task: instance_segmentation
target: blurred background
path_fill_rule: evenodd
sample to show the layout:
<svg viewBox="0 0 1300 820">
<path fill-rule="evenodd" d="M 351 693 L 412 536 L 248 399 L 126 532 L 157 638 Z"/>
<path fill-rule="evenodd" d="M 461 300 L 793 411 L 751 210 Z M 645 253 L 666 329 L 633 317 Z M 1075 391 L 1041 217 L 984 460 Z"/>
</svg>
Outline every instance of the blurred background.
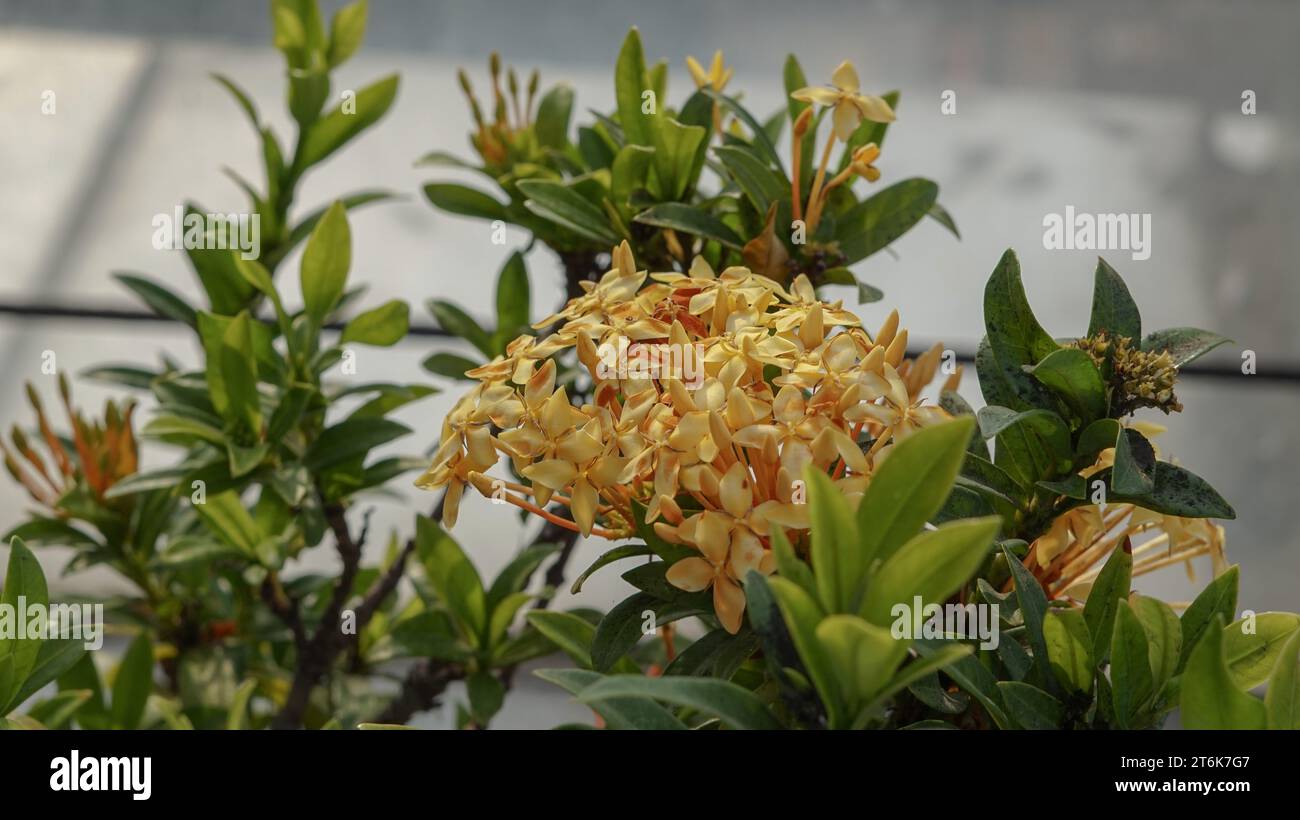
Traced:
<svg viewBox="0 0 1300 820">
<path fill-rule="evenodd" d="M 613 107 L 612 63 L 628 25 L 640 26 L 648 59 L 670 61 L 670 98 L 679 104 L 692 86 L 683 59 L 707 60 L 720 47 L 736 72 L 729 87 L 759 116 L 782 107 L 781 63 L 793 51 L 812 82 L 826 82 L 841 59 L 854 60 L 867 92 L 902 91 L 897 120 L 880 163 L 884 185 L 912 175 L 934 179 L 963 236 L 959 241 L 928 220 L 856 271 L 886 292 L 885 302 L 861 308 L 865 325 L 874 326 L 896 305 L 918 348 L 940 340 L 959 352 L 973 352 L 982 332 L 983 282 L 1007 246 L 1019 253 L 1031 302 L 1044 326 L 1060 337 L 1085 332 L 1096 254 L 1043 248 L 1043 218 L 1073 205 L 1077 212 L 1151 214 L 1151 258 L 1135 262 L 1125 250 L 1105 254 L 1131 288 L 1149 329 L 1192 324 L 1235 339 L 1203 361 L 1220 375 L 1184 376 L 1177 391 L 1186 408 L 1156 443 L 1216 486 L 1239 512 L 1226 526 L 1229 559 L 1242 564 L 1242 608 L 1300 610 L 1300 533 L 1292 517 L 1300 501 L 1300 183 L 1300 5 L 1289 0 L 1024 2 L 713 2 L 372 0 L 366 44 L 338 76 L 341 88 L 399 70 L 402 88 L 389 117 L 306 179 L 301 213 L 349 190 L 378 187 L 404 192 L 406 199 L 353 213 L 354 281 L 369 283 L 372 302 L 404 297 L 424 325 L 428 297 L 451 299 L 487 318 L 497 269 L 529 236 L 513 228 L 506 247 L 492 244 L 488 224 L 434 212 L 419 192 L 423 183 L 455 174 L 412 167 L 430 149 L 468 153 L 468 114 L 454 77 L 465 65 L 482 88 L 492 49 L 521 70 L 540 67 L 544 86 L 564 79 L 576 88 L 579 112 Z M 31 423 L 20 385 L 30 379 L 53 401 L 56 379 L 40 370 L 45 350 L 70 374 L 104 362 L 155 364 L 162 351 L 189 364 L 198 358 L 189 330 L 165 324 L 57 315 L 56 309 L 136 309 L 109 272 L 138 270 L 191 297 L 201 293 L 180 253 L 153 249 L 151 219 L 192 198 L 212 210 L 239 211 L 246 201 L 221 170 L 224 165 L 260 180 L 257 146 L 244 118 L 208 72 L 226 73 L 247 89 L 280 134 L 291 133 L 280 55 L 271 48 L 269 15 L 262 0 L 0 0 L 0 426 Z M 460 388 L 420 370 L 420 360 L 448 342 L 414 335 L 394 349 L 358 349 L 357 379 L 432 382 L 445 390 L 398 416 L 418 432 L 390 449 L 423 454 Z M 486 576 L 495 573 L 536 528 L 468 496 L 455 532 Z M 552 726 L 587 714 L 558 691 L 523 674 L 496 726 Z M 563 298 L 559 263 L 542 247 L 528 256 L 537 319 Z M 66 554 L 42 552 L 55 595 L 114 593 L 112 577 L 92 571 L 57 578 Z M 376 498 L 375 527 L 410 532 L 412 512 L 428 512 L 434 498 L 413 489 L 400 498 Z M 1140 580 L 1140 587 L 1174 601 L 1189 600 L 1209 576 L 1204 565 L 1193 583 L 1179 567 Z M 626 594 L 616 572 L 606 571 L 584 587 L 580 604 L 605 608 Z M 30 499 L 6 478 L 0 481 L 0 529 L 20 522 Z M 75 378 L 75 403 L 97 413 L 111 390 Z M 589 540 L 572 557 L 570 578 L 606 546 Z M 972 367 L 961 390 L 976 407 L 982 405 Z M 1257 354 L 1257 375 L 1238 374 L 1245 349 Z M 422 725 L 449 725 L 450 714 L 424 715 Z M 56 114 L 42 114 L 44 92 L 56 94 Z M 1242 113 L 1246 91 L 1253 92 L 1256 114 Z M 940 112 L 950 90 L 956 113 Z M 329 549 L 310 559 L 330 566 Z M 556 606 L 577 605 L 565 590 Z M 854 306 L 855 292 L 834 293 Z M 342 3 L 322 0 L 327 15 Z"/>
</svg>

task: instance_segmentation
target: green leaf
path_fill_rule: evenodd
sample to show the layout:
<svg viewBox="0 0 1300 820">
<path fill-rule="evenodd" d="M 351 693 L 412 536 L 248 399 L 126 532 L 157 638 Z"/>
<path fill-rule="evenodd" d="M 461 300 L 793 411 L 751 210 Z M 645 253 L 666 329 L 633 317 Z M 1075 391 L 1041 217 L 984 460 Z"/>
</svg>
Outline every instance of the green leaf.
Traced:
<svg viewBox="0 0 1300 820">
<path fill-rule="evenodd" d="M 534 132 L 541 147 L 562 150 L 568 145 L 568 131 L 574 99 L 574 91 L 568 84 L 560 84 L 549 90 L 540 100 L 534 125 Z"/>
<path fill-rule="evenodd" d="M 776 599 L 783 620 L 798 653 L 821 699 L 830 725 L 839 726 L 848 718 L 838 686 L 838 677 L 830 659 L 816 636 L 816 627 L 825 618 L 825 614 L 812 594 L 788 579 L 774 576 L 764 581 Z"/>
<path fill-rule="evenodd" d="M 1110 500 L 1117 502 L 1131 502 L 1154 512 L 1192 518 L 1211 518 L 1232 519 L 1236 517 L 1234 509 L 1205 480 L 1183 468 L 1163 461 L 1156 461 L 1152 470 L 1153 490 L 1143 495 L 1130 496 L 1115 492 Z"/>
<path fill-rule="evenodd" d="M 1050 669 L 1050 656 L 1046 643 L 1044 629 L 1044 619 L 1048 609 L 1048 602 L 1043 587 L 1004 542 L 1001 548 L 1013 578 L 1017 600 L 1033 652 L 1035 665 L 1049 689 L 1055 690 L 1055 680 Z"/>
<path fill-rule="evenodd" d="M 487 592 L 486 603 L 489 611 L 493 611 L 511 595 L 522 591 L 536 570 L 546 558 L 559 551 L 559 545 L 548 543 L 532 544 L 518 553 L 495 577 Z"/>
<path fill-rule="evenodd" d="M 1087 694 L 1091 692 L 1093 680 L 1092 640 L 1083 613 L 1076 609 L 1048 611 L 1043 619 L 1043 634 L 1050 666 L 1058 681 L 1069 691 Z"/>
<path fill-rule="evenodd" d="M 634 191 L 645 187 L 647 174 L 654 156 L 654 148 L 635 145 L 625 145 L 618 151 L 611 165 L 611 195 L 615 203 L 621 207 L 627 204 Z"/>
<path fill-rule="evenodd" d="M 1300 628 L 1300 615 L 1284 612 L 1264 612 L 1229 624 L 1223 636 L 1223 652 L 1229 673 L 1238 688 L 1248 690 L 1266 681 L 1273 670 L 1287 642 Z"/>
<path fill-rule="evenodd" d="M 1035 365 L 1027 366 L 1028 371 L 1039 381 L 1062 398 L 1084 426 L 1106 415 L 1107 406 L 1106 389 L 1097 366 L 1086 352 L 1077 348 L 1060 348 L 1050 353 Z"/>
<path fill-rule="evenodd" d="M 497 277 L 496 292 L 497 332 L 500 339 L 500 352 L 504 352 L 506 343 L 515 338 L 518 334 L 527 330 L 530 319 L 530 286 L 523 255 L 516 251 L 509 258 Z"/>
<path fill-rule="evenodd" d="M 483 728 L 499 712 L 504 702 L 505 694 L 505 687 L 496 676 L 485 670 L 471 674 L 466 680 L 466 684 L 471 710 L 477 724 Z"/>
<path fill-rule="evenodd" d="M 1132 554 L 1121 546 L 1113 550 L 1094 582 L 1088 595 L 1084 609 L 1084 618 L 1092 639 L 1092 657 L 1095 663 L 1101 664 L 1108 654 L 1112 643 L 1116 613 L 1120 600 L 1126 600 L 1129 596 L 1131 582 Z"/>
<path fill-rule="evenodd" d="M 1087 335 L 1092 338 L 1104 331 L 1113 339 L 1126 336 L 1135 343 L 1141 338 L 1141 319 L 1139 311 L 1120 275 L 1100 257 L 1095 272 L 1095 280 L 1090 320 Z"/>
<path fill-rule="evenodd" d="M 962 465 L 966 447 L 975 428 L 974 419 L 967 417 L 923 429 L 897 443 L 874 475 L 860 503 L 856 514 L 857 530 L 860 535 L 859 549 L 866 560 L 886 560 L 933 518 L 942 506 Z"/>
<path fill-rule="evenodd" d="M 457 542 L 430 518 L 419 516 L 417 520 L 416 549 L 429 581 L 439 599 L 454 615 L 462 627 L 464 637 L 474 645 L 481 644 L 487 624 L 486 595 L 477 571 Z"/>
<path fill-rule="evenodd" d="M 1222 616 L 1216 613 L 1206 627 L 1191 652 L 1181 679 L 1181 723 L 1187 729 L 1263 729 L 1267 722 L 1265 704 L 1236 687 L 1225 663 L 1223 649 L 1224 622 Z"/>
<path fill-rule="evenodd" d="M 602 679 L 583 689 L 577 699 L 585 703 L 597 703 L 614 698 L 647 698 L 689 708 L 719 718 L 725 726 L 735 729 L 780 729 L 781 725 L 753 693 L 731 682 L 712 678 L 659 677 L 651 678 L 634 675 L 614 675 Z"/>
<path fill-rule="evenodd" d="M 1068 424 L 1051 410 L 1039 409 L 1016 412 L 1004 407 L 989 405 L 979 411 L 978 418 L 982 434 L 987 438 L 996 437 L 995 465 L 1011 476 L 1024 488 L 1030 488 L 1038 481 L 1051 478 L 1069 469 L 1072 464 L 1072 450 Z"/>
<path fill-rule="evenodd" d="M 365 35 L 368 12 L 368 0 L 358 0 L 336 11 L 331 22 L 331 30 L 327 58 L 327 62 L 330 68 L 335 68 L 350 58 L 360 47 Z"/>
<path fill-rule="evenodd" d="M 48 590 L 44 574 L 36 557 L 20 538 L 14 537 L 10 543 L 10 553 L 0 598 L 0 604 L 12 614 L 33 607 L 41 608 L 48 605 Z M 0 715 L 7 714 L 9 707 L 17 705 L 13 698 L 21 689 L 37 663 L 43 641 L 29 640 L 25 634 L 14 634 L 10 637 L 0 638 L 0 665 L 7 667 L 8 676 L 0 677 Z"/>
<path fill-rule="evenodd" d="M 363 455 L 372 449 L 409 433 L 411 429 L 404 424 L 385 418 L 351 417 L 324 430 L 304 455 L 303 462 L 309 470 L 320 471 Z"/>
<path fill-rule="evenodd" d="M 598 570 L 617 561 L 632 557 L 650 556 L 655 554 L 648 545 L 641 543 L 634 543 L 616 547 L 603 553 L 576 578 L 570 590 L 575 595 L 580 591 L 583 583 Z"/>
<path fill-rule="evenodd" d="M 355 99 L 342 101 L 340 105 L 314 123 L 307 132 L 300 157 L 295 157 L 295 165 L 300 169 L 305 169 L 322 161 L 360 133 L 383 117 L 394 101 L 399 86 L 399 77 L 395 74 L 375 82 L 356 93 Z"/>
<path fill-rule="evenodd" d="M 957 238 L 962 238 L 954 219 L 947 209 L 936 201 L 931 207 L 927 215 L 943 226 Z"/>
<path fill-rule="evenodd" d="M 420 364 L 423 368 L 436 375 L 461 380 L 473 380 L 465 375 L 466 371 L 478 367 L 482 363 L 451 353 L 441 352 L 430 355 Z"/>
<path fill-rule="evenodd" d="M 591 704 L 592 708 L 604 719 L 607 726 L 615 730 L 683 730 L 688 728 L 667 709 L 655 702 L 641 697 L 627 698 L 612 698 Z M 603 678 L 599 673 L 578 669 L 545 669 L 534 671 L 535 676 L 562 688 L 576 696 L 584 689 Z"/>
<path fill-rule="evenodd" d="M 652 145 L 652 115 L 642 114 L 643 93 L 651 88 L 646 79 L 646 66 L 639 32 L 634 26 L 628 32 L 620 50 L 615 67 L 615 95 L 619 120 L 628 144 Z M 656 111 L 665 101 L 656 100 Z"/>
<path fill-rule="evenodd" d="M 908 643 L 895 638 L 888 628 L 871 624 L 854 615 L 831 615 L 817 625 L 815 635 L 837 678 L 837 688 L 843 698 L 849 715 L 857 715 L 890 680 L 894 672 L 907 656 Z"/>
<path fill-rule="evenodd" d="M 133 292 L 156 314 L 185 324 L 191 327 L 197 327 L 197 317 L 195 309 L 179 296 L 161 285 L 144 277 L 126 273 L 115 273 L 114 277 Z"/>
<path fill-rule="evenodd" d="M 1143 626 L 1148 643 L 1153 692 L 1160 693 L 1175 673 L 1182 647 L 1182 632 L 1178 617 L 1171 607 L 1156 598 L 1134 595 L 1129 602 L 1133 613 Z M 1259 682 L 1267 676 L 1267 669 Z"/>
<path fill-rule="evenodd" d="M 1221 345 L 1233 341 L 1218 334 L 1194 328 L 1180 327 L 1153 332 L 1142 341 L 1141 350 L 1149 352 L 1168 351 L 1176 367 L 1180 367 L 1191 362 Z"/>
<path fill-rule="evenodd" d="M 319 325 L 334 308 L 343 294 L 351 262 L 351 235 L 343 203 L 335 201 L 317 224 L 308 239 L 301 263 L 301 285 L 306 313 Z"/>
<path fill-rule="evenodd" d="M 911 608 L 914 597 L 919 596 L 923 602 L 941 604 L 971 578 L 987 557 L 993 538 L 1001 526 L 1000 517 L 990 517 L 953 521 L 915 536 L 886 561 L 874 575 L 862 605 L 861 614 L 868 622 L 882 626 L 887 625 L 894 619 L 890 612 L 896 604 L 903 603 Z"/>
<path fill-rule="evenodd" d="M 263 431 L 258 389 L 257 365 L 254 356 L 251 320 L 246 311 L 242 311 L 227 326 L 223 334 L 219 362 L 209 362 L 209 368 L 215 364 L 221 369 L 222 379 L 229 403 L 226 415 L 227 420 L 242 424 L 245 430 L 258 437 Z"/>
<path fill-rule="evenodd" d="M 1122 495 L 1140 496 L 1151 492 L 1154 488 L 1153 474 L 1156 461 L 1154 449 L 1139 431 L 1128 428 L 1122 428 L 1116 438 L 1110 485 L 1113 492 Z"/>
<path fill-rule="evenodd" d="M 452 334 L 463 338 L 489 358 L 496 356 L 495 345 L 490 335 L 471 317 L 455 304 L 439 299 L 431 299 L 427 304 L 428 309 L 441 328 Z"/>
<path fill-rule="evenodd" d="M 1269 681 L 1269 685 L 1265 698 L 1265 703 L 1269 728 L 1287 730 L 1300 729 L 1300 677 L 1297 673 L 1297 668 L 1300 663 L 1300 632 L 1296 632 L 1290 637 L 1280 653 Z"/>
<path fill-rule="evenodd" d="M 968 693 L 978 701 L 999 728 L 1015 728 L 1013 724 L 1004 712 L 1000 693 L 996 685 L 996 677 L 973 655 L 950 660 L 944 668 L 945 673 L 964 691 Z M 951 650 L 953 645 L 948 638 L 919 639 L 913 644 L 922 657 L 931 658 Z"/>
<path fill-rule="evenodd" d="M 454 183 L 428 183 L 423 189 L 426 196 L 434 206 L 451 213 L 474 218 L 509 221 L 505 206 L 493 197 L 476 189 Z"/>
<path fill-rule="evenodd" d="M 1237 603 L 1239 579 L 1239 566 L 1233 565 L 1207 585 L 1184 612 L 1180 620 L 1182 632 L 1182 647 L 1177 671 L 1181 672 L 1185 666 L 1193 649 L 1198 645 L 1205 631 L 1216 615 L 1220 616 L 1226 623 L 1235 616 Z"/>
<path fill-rule="evenodd" d="M 241 684 L 235 692 L 228 711 L 225 728 L 232 731 L 241 730 L 247 727 L 248 711 L 248 706 L 252 696 L 256 691 L 258 684 L 257 679 L 248 679 Z"/>
<path fill-rule="evenodd" d="M 238 494 L 232 490 L 208 495 L 204 504 L 194 504 L 195 511 L 215 534 L 250 558 L 256 554 L 257 546 L 266 537 L 242 503 Z"/>
<path fill-rule="evenodd" d="M 1064 710 L 1060 702 L 1046 692 L 1026 683 L 1015 681 L 998 681 L 997 687 L 1011 717 L 1026 730 L 1050 730 L 1060 728 Z"/>
<path fill-rule="evenodd" d="M 808 503 L 811 528 L 811 560 L 821 607 L 828 613 L 856 611 L 863 592 L 866 572 L 871 556 L 861 551 L 858 528 L 848 501 L 825 473 L 810 463 L 804 470 L 804 480 L 808 489 Z"/>
<path fill-rule="evenodd" d="M 879 251 L 892 243 L 925 218 L 937 199 L 938 186 L 928 179 L 911 178 L 894 184 L 878 192 L 855 206 L 838 220 L 837 234 L 841 252 L 847 258 L 845 264 L 851 265 Z"/>
<path fill-rule="evenodd" d="M 780 156 L 772 139 L 762 125 L 736 99 L 706 87 L 702 92 L 728 110 L 751 131 L 753 147 L 782 174 L 782 180 L 785 184 L 783 168 Z"/>
<path fill-rule="evenodd" d="M 782 527 L 770 527 L 769 537 L 778 575 L 798 585 L 811 595 L 817 596 L 817 582 L 811 567 L 797 556 Z"/>
<path fill-rule="evenodd" d="M 1022 367 L 1035 364 L 1060 347 L 1040 325 L 1029 306 L 1022 282 L 1019 262 L 1013 250 L 1007 250 L 1002 257 L 986 285 L 984 296 L 984 315 L 990 353 L 1002 381 L 1014 397 L 1014 401 L 998 400 L 1015 410 L 1048 407 L 1047 394 L 1034 378 L 1023 372 Z M 992 401 L 985 383 L 984 369 L 979 377 L 987 400 Z"/>
<path fill-rule="evenodd" d="M 614 246 L 622 238 L 610 226 L 606 214 L 571 187 L 562 183 L 542 180 L 523 180 L 518 183 L 519 190 L 527 197 L 525 207 L 534 214 L 576 233 L 583 238 L 607 246 Z"/>
<path fill-rule="evenodd" d="M 706 136 L 706 130 L 700 126 L 684 125 L 669 116 L 655 118 L 651 128 L 654 147 L 653 159 L 661 200 L 677 200 L 683 195 L 692 179 L 692 171 L 698 151 Z"/>
<path fill-rule="evenodd" d="M 340 336 L 340 344 L 346 344 L 350 342 L 379 346 L 392 346 L 405 337 L 409 329 L 409 307 L 404 300 L 394 299 L 380 306 L 360 314 L 348 322 Z"/>
<path fill-rule="evenodd" d="M 1116 720 L 1121 728 L 1134 728 L 1134 720 L 1155 692 L 1150 661 L 1150 650 L 1144 629 L 1127 600 L 1120 600 L 1116 613 L 1114 633 L 1110 650 L 1110 669 L 1113 706 Z"/>
<path fill-rule="evenodd" d="M 526 614 L 527 621 L 583 669 L 591 670 L 592 665 L 590 650 L 596 627 L 574 613 L 535 609 Z"/>
<path fill-rule="evenodd" d="M 766 214 L 772 202 L 789 198 L 789 188 L 779 176 L 755 156 L 752 151 L 733 146 L 718 146 L 713 149 L 714 153 L 722 163 L 737 185 L 754 207 L 757 214 Z M 808 105 L 791 100 L 793 104 Z"/>
<path fill-rule="evenodd" d="M 120 729 L 134 729 L 139 727 L 147 700 L 153 689 L 152 677 L 154 660 L 153 647 L 148 635 L 142 632 L 129 645 L 119 667 L 112 689 L 111 715 L 114 726 Z"/>
<path fill-rule="evenodd" d="M 633 221 L 643 224 L 679 231 L 717 242 L 732 250 L 740 251 L 745 243 L 734 231 L 718 218 L 703 210 L 689 205 L 673 202 L 669 202 L 656 205 L 638 214 Z"/>
</svg>

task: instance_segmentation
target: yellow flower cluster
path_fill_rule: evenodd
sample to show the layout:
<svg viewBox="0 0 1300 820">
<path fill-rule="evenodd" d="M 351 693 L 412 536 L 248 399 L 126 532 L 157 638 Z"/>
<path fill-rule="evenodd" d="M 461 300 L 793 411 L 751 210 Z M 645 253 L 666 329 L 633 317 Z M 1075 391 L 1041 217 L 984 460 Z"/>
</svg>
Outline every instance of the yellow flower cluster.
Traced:
<svg viewBox="0 0 1300 820">
<path fill-rule="evenodd" d="M 820 301 L 802 274 L 787 287 L 739 266 L 716 273 L 703 258 L 696 258 L 687 273 L 638 271 L 627 242 L 612 251 L 612 270 L 536 328 L 561 325 L 546 337 L 520 336 L 496 360 L 466 373 L 480 382 L 459 400 L 444 422 L 440 447 L 417 486 L 447 489 L 443 516 L 453 526 L 464 486 L 471 485 L 490 498 L 522 507 L 564 527 L 613 539 L 632 536 L 638 514 L 665 541 L 695 548 L 699 555 L 676 562 L 667 573 L 669 581 L 685 591 L 712 589 L 716 613 L 727 630 L 738 631 L 745 602 L 739 582 L 750 569 L 771 572 L 770 527 L 782 527 L 796 545 L 809 525 L 799 479 L 808 464 L 831 475 L 847 495 L 860 494 L 891 442 L 948 415 L 940 408 L 922 403 L 921 393 L 939 369 L 943 349 L 939 345 L 914 360 L 905 360 L 907 337 L 894 311 L 873 336 L 843 304 Z M 502 454 L 522 483 L 488 476 Z M 554 501 L 570 508 L 572 522 L 545 507 Z M 580 405 L 570 399 L 570 382 L 584 385 Z"/>
</svg>

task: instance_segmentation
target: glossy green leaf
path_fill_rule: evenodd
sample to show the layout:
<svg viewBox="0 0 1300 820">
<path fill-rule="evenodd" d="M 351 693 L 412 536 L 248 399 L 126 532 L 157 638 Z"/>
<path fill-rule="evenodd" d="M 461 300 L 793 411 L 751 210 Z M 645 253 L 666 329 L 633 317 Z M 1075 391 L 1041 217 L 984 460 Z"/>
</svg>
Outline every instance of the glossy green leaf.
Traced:
<svg viewBox="0 0 1300 820">
<path fill-rule="evenodd" d="M 392 346 L 405 337 L 409 329 L 409 307 L 404 300 L 394 299 L 368 311 L 361 313 L 348 322 L 340 336 L 340 344 L 357 343 L 378 346 Z"/>
<path fill-rule="evenodd" d="M 154 655 L 152 643 L 146 633 L 141 633 L 129 645 L 119 666 L 112 688 L 111 717 L 116 728 L 127 729 L 137 729 L 143 716 L 147 700 L 153 689 L 152 677 L 154 664 Z"/>
<path fill-rule="evenodd" d="M 1092 658 L 1095 663 L 1101 664 L 1109 653 L 1112 642 L 1116 612 L 1120 601 L 1128 599 L 1131 585 L 1132 555 L 1128 550 L 1120 547 L 1113 550 L 1091 587 L 1084 608 L 1084 616 L 1092 642 Z"/>
<path fill-rule="evenodd" d="M 1287 730 L 1300 729 L 1300 675 L 1297 670 L 1300 665 L 1300 632 L 1295 632 L 1287 641 L 1279 655 L 1270 678 L 1265 703 L 1269 728 Z"/>
<path fill-rule="evenodd" d="M 1150 662 L 1150 651 L 1144 628 L 1127 601 L 1121 600 L 1116 611 L 1115 625 L 1110 650 L 1110 677 L 1115 718 L 1121 728 L 1134 728 L 1135 718 L 1155 693 Z"/>
<path fill-rule="evenodd" d="M 1141 346 L 1142 350 L 1150 352 L 1168 351 L 1176 367 L 1180 367 L 1191 362 L 1221 345 L 1232 342 L 1231 340 L 1218 334 L 1194 328 L 1182 327 L 1153 332 L 1143 339 Z"/>
<path fill-rule="evenodd" d="M 1109 264 L 1099 258 L 1096 270 L 1091 314 L 1087 335 L 1092 338 L 1105 331 L 1111 339 L 1126 337 L 1136 343 L 1141 337 L 1141 320 L 1140 313 L 1123 280 Z"/>
<path fill-rule="evenodd" d="M 1035 365 L 1029 366 L 1029 373 L 1061 398 L 1084 426 L 1106 415 L 1107 407 L 1106 389 L 1099 371 L 1089 354 L 1078 348 L 1060 348 L 1050 353 Z"/>
<path fill-rule="evenodd" d="M 1216 613 L 1206 627 L 1191 652 L 1182 675 L 1180 704 L 1182 725 L 1189 729 L 1263 729 L 1267 722 L 1265 704 L 1237 687 L 1228 671 L 1223 652 L 1224 619 Z"/>
<path fill-rule="evenodd" d="M 910 608 L 918 595 L 924 604 L 941 604 L 971 578 L 988 556 L 993 538 L 1001 526 L 1001 520 L 995 516 L 949 522 L 933 530 L 924 531 L 907 542 L 877 570 L 872 579 L 861 608 L 861 614 L 868 622 L 883 626 L 890 624 L 894 618 L 892 611 L 896 604 L 904 604 Z"/>
<path fill-rule="evenodd" d="M 466 639 L 475 645 L 480 642 L 487 626 L 486 595 L 477 570 L 456 541 L 432 519 L 420 515 L 417 519 L 416 549 L 429 581 L 439 598 L 455 616 L 462 627 Z"/>
<path fill-rule="evenodd" d="M 967 445 L 975 428 L 974 418 L 966 417 L 922 429 L 894 445 L 889 456 L 875 473 L 859 505 L 856 515 L 859 549 L 866 560 L 887 560 L 928 522 L 942 506 L 961 467 Z"/>
<path fill-rule="evenodd" d="M 850 265 L 868 257 L 891 244 L 926 217 L 937 199 L 938 187 L 933 181 L 913 177 L 894 184 L 874 194 L 852 208 L 838 220 L 837 236 L 841 252 L 846 258 L 845 264 Z"/>
<path fill-rule="evenodd" d="M 780 729 L 781 725 L 753 693 L 733 683 L 713 678 L 686 678 L 677 676 L 653 678 L 631 675 L 613 675 L 595 682 L 581 691 L 577 698 L 582 702 L 592 704 L 615 698 L 643 697 L 689 708 L 719 718 L 725 726 L 735 729 Z"/>
<path fill-rule="evenodd" d="M 343 204 L 335 201 L 317 224 L 307 241 L 301 264 L 301 282 L 305 311 L 319 325 L 324 319 L 334 308 L 343 294 L 351 264 L 351 234 Z"/>
<path fill-rule="evenodd" d="M 621 238 L 610 225 L 607 215 L 596 205 L 589 201 L 573 187 L 557 182 L 538 180 L 525 180 L 518 184 L 519 190 L 528 197 L 524 206 L 533 213 L 577 234 L 582 238 L 607 246 L 617 245 Z"/>
<path fill-rule="evenodd" d="M 1065 689 L 1085 694 L 1091 692 L 1093 680 L 1092 639 L 1082 612 L 1076 609 L 1047 611 L 1043 619 L 1043 635 L 1050 666 L 1055 677 Z"/>
<path fill-rule="evenodd" d="M 1045 691 L 1026 683 L 1015 681 L 998 681 L 997 686 L 1010 716 L 1024 729 L 1035 730 L 1050 730 L 1060 728 L 1064 710 L 1062 704 Z"/>
<path fill-rule="evenodd" d="M 1251 617 L 1238 620 L 1228 626 L 1223 634 L 1223 653 L 1230 675 L 1238 688 L 1248 690 L 1266 681 L 1272 672 L 1287 642 L 1300 628 L 1300 615 L 1286 612 L 1260 612 Z"/>
<path fill-rule="evenodd" d="M 423 189 L 426 196 L 434 206 L 451 213 L 474 218 L 508 221 L 506 207 L 493 197 L 476 189 L 453 183 L 428 183 Z"/>
<path fill-rule="evenodd" d="M 681 203 L 669 202 L 656 205 L 638 214 L 633 221 L 643 224 L 670 229 L 718 242 L 728 248 L 738 251 L 742 249 L 744 240 L 718 218 L 704 210 Z"/>
<path fill-rule="evenodd" d="M 395 74 L 386 77 L 356 92 L 355 98 L 345 99 L 335 108 L 315 122 L 309 130 L 303 142 L 302 152 L 295 163 L 298 168 L 305 169 L 322 161 L 380 119 L 390 108 L 396 96 L 400 78 Z"/>
<path fill-rule="evenodd" d="M 1233 565 L 1204 588 L 1185 611 L 1180 619 L 1183 639 L 1178 671 L 1182 671 L 1192 651 L 1199 643 L 1205 631 L 1217 614 L 1225 623 L 1230 622 L 1236 614 L 1239 580 L 1239 566 Z"/>
</svg>

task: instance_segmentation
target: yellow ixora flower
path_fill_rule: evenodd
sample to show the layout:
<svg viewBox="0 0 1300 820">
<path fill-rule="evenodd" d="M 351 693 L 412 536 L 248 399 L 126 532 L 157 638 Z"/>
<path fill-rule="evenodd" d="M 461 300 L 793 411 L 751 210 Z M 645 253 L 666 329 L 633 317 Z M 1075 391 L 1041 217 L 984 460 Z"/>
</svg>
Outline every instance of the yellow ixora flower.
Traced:
<svg viewBox="0 0 1300 820">
<path fill-rule="evenodd" d="M 719 49 L 714 55 L 708 71 L 692 56 L 687 56 L 686 63 L 689 71 L 698 89 L 703 89 L 707 88 L 717 92 L 723 91 L 733 74 L 733 69 L 724 66 L 723 52 Z"/>
<path fill-rule="evenodd" d="M 718 622 L 733 633 L 741 627 L 744 609 L 743 579 L 751 569 L 769 574 L 774 568 L 770 539 L 776 527 L 797 547 L 806 548 L 808 516 L 797 481 L 808 466 L 826 472 L 846 494 L 861 493 L 892 441 L 945 412 L 920 400 L 920 390 L 936 371 L 937 352 L 906 361 L 907 334 L 893 312 L 873 339 L 850 310 L 818 299 L 807 277 L 796 277 L 789 288 L 740 266 L 716 272 L 698 257 L 685 271 L 640 271 L 625 242 L 613 250 L 611 270 L 541 325 L 559 324 L 548 336 L 519 338 L 506 347 L 506 355 L 466 374 L 479 381 L 448 414 L 432 465 L 416 484 L 427 489 L 446 488 L 445 523 L 453 525 L 465 485 L 583 535 L 622 540 L 650 526 L 658 537 L 696 552 L 668 568 L 668 581 L 683 590 L 712 590 Z M 671 355 L 648 371 L 611 369 L 605 353 L 631 341 L 690 351 L 699 372 L 675 372 Z M 521 482 L 493 476 L 503 455 Z"/>
<path fill-rule="evenodd" d="M 886 123 L 894 121 L 895 115 L 888 103 L 882 97 L 861 94 L 860 83 L 856 70 L 850 61 L 844 60 L 832 74 L 831 87 L 812 86 L 799 89 L 790 94 L 794 99 L 833 108 L 833 120 L 835 135 L 846 143 L 864 118 L 874 122 Z"/>
</svg>

